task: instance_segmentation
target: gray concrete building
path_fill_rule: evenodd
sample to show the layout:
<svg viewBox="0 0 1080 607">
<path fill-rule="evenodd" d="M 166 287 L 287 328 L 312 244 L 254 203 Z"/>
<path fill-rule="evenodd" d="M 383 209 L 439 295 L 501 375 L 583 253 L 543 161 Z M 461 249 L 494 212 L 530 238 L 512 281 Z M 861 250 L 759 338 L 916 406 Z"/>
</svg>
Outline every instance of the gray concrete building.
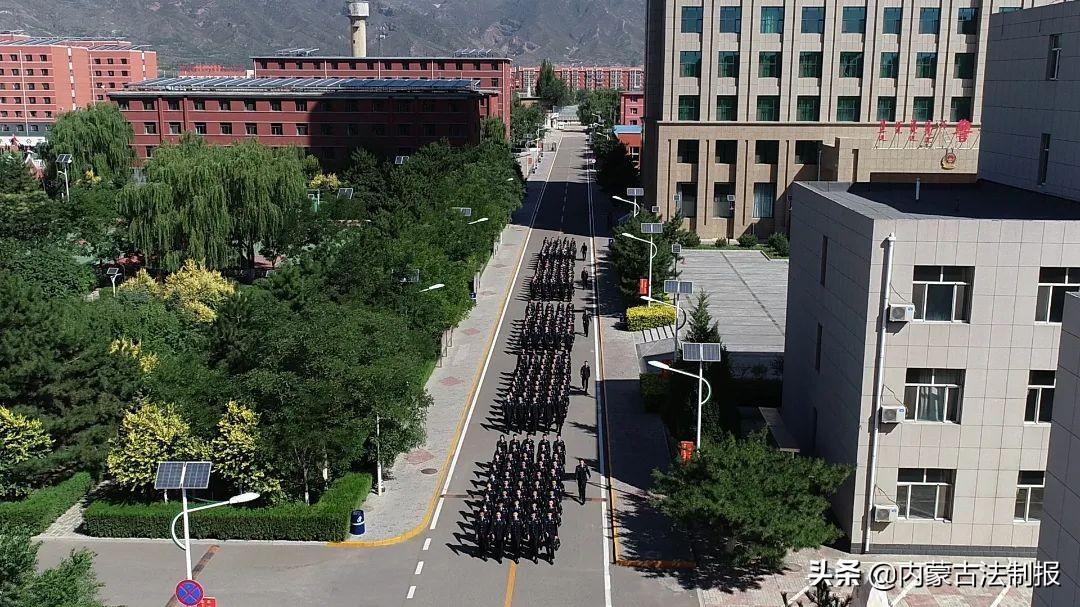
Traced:
<svg viewBox="0 0 1080 607">
<path fill-rule="evenodd" d="M 794 180 L 876 181 L 974 181 L 980 140 L 985 49 L 991 14 L 1047 3 L 1043 0 L 843 0 L 647 0 L 645 128 L 642 167 L 646 195 L 667 217 L 680 210 L 691 228 L 704 238 L 734 238 L 750 231 L 761 236 L 788 229 Z"/>
<path fill-rule="evenodd" d="M 855 466 L 855 473 L 834 501 L 835 512 L 855 552 L 991 555 L 1034 555 L 1038 537 L 1064 295 L 1080 286 L 1080 203 L 980 180 L 977 184 L 923 186 L 919 192 L 910 184 L 799 183 L 795 185 L 782 415 L 805 452 Z"/>
</svg>

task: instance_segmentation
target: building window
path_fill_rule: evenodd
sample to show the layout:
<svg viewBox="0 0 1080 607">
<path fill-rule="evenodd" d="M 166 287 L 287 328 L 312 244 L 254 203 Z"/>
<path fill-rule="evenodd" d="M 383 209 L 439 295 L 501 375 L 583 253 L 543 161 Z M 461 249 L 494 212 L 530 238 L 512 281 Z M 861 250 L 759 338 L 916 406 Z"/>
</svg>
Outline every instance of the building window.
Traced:
<svg viewBox="0 0 1080 607">
<path fill-rule="evenodd" d="M 714 204 L 713 211 L 713 217 L 731 217 L 733 214 L 735 183 L 714 183 L 713 192 L 713 200 Z M 732 196 L 730 201 L 728 196 Z"/>
<path fill-rule="evenodd" d="M 219 130 L 222 135 L 231 135 L 233 132 L 232 127 L 232 123 L 227 122 L 219 123 Z"/>
<path fill-rule="evenodd" d="M 952 97 L 950 105 L 950 121 L 955 122 L 962 120 L 972 121 L 972 97 Z"/>
<path fill-rule="evenodd" d="M 307 100 L 295 100 L 295 111 L 308 111 L 308 104 Z"/>
<path fill-rule="evenodd" d="M 1046 80 L 1058 80 L 1060 59 L 1062 50 L 1060 42 L 1060 34 L 1051 34 L 1049 37 L 1049 45 L 1046 69 Z"/>
<path fill-rule="evenodd" d="M 256 109 L 256 104 L 254 100 L 248 100 L 244 101 L 244 106 L 246 111 L 255 111 Z"/>
<path fill-rule="evenodd" d="M 774 183 L 768 182 L 754 183 L 754 193 L 753 218 L 772 218 L 775 199 L 776 187 Z"/>
<path fill-rule="evenodd" d="M 719 121 L 733 121 L 737 120 L 737 96 L 733 95 L 722 95 L 717 96 L 716 107 L 716 119 Z"/>
<path fill-rule="evenodd" d="M 757 108 L 756 119 L 759 121 L 779 121 L 780 107 L 779 96 L 771 95 L 759 95 L 756 100 Z"/>
<path fill-rule="evenodd" d="M 773 51 L 763 51 L 759 53 L 759 77 L 764 78 L 779 78 L 781 73 L 781 53 Z"/>
<path fill-rule="evenodd" d="M 958 8 L 957 25 L 957 34 L 974 35 L 978 34 L 979 24 L 979 9 L 974 7 Z"/>
<path fill-rule="evenodd" d="M 778 163 L 779 149 L 779 141 L 775 140 L 758 140 L 755 144 L 755 163 L 760 164 L 769 164 L 774 165 Z"/>
<path fill-rule="evenodd" d="M 283 125 L 280 123 L 271 123 L 271 135 L 283 135 Z"/>
<path fill-rule="evenodd" d="M 784 7 L 761 7 L 761 21 L 760 32 L 764 34 L 783 34 L 783 29 Z"/>
<path fill-rule="evenodd" d="M 1051 136 L 1047 132 L 1041 135 L 1037 181 L 1037 185 L 1045 185 L 1047 180 L 1048 168 L 1048 162 L 1050 150 L 1050 140 Z"/>
<path fill-rule="evenodd" d="M 974 78 L 975 64 L 975 53 L 956 53 L 954 57 L 954 77 L 962 79 L 970 79 Z"/>
<path fill-rule="evenodd" d="M 820 78 L 822 69 L 822 53 L 817 51 L 806 51 L 800 52 L 799 59 L 799 77 Z"/>
<path fill-rule="evenodd" d="M 305 136 L 309 134 L 309 124 L 296 124 L 296 134 L 299 136 Z"/>
<path fill-rule="evenodd" d="M 680 51 L 680 76 L 685 77 L 699 78 L 701 71 L 701 51 Z"/>
<path fill-rule="evenodd" d="M 193 109 L 201 111 L 201 110 L 205 110 L 205 101 L 203 100 L 194 100 L 193 103 Z"/>
<path fill-rule="evenodd" d="M 824 30 L 825 12 L 825 6 L 818 7 L 803 7 L 802 11 L 801 28 L 801 33 L 814 34 L 822 34 Z"/>
<path fill-rule="evenodd" d="M 701 34 L 703 30 L 703 7 L 694 7 L 689 6 L 682 7 L 681 16 L 681 33 L 694 33 Z"/>
<path fill-rule="evenodd" d="M 912 118 L 917 121 L 929 121 L 933 119 L 934 101 L 933 97 L 925 96 L 921 96 L 913 98 L 913 111 Z"/>
<path fill-rule="evenodd" d="M 820 118 L 820 100 L 818 96 L 798 96 L 797 101 L 797 111 L 796 120 L 807 122 L 817 122 Z"/>
<path fill-rule="evenodd" d="M 916 56 L 916 78 L 923 78 L 934 79 L 936 74 L 936 67 L 937 53 L 929 52 L 919 52 Z"/>
<path fill-rule="evenodd" d="M 849 6 L 845 6 L 842 12 L 842 33 L 853 33 L 862 34 L 865 32 L 866 12 L 865 7 Z"/>
<path fill-rule="evenodd" d="M 1029 374 L 1029 378 L 1024 421 L 1030 423 L 1051 423 L 1052 415 L 1055 387 L 1055 371 L 1049 370 L 1031 370 Z"/>
<path fill-rule="evenodd" d="M 958 422 L 964 371 L 961 370 L 912 368 L 907 370 L 904 397 L 904 402 L 906 409 L 906 419 L 910 420 L 930 422 Z"/>
<path fill-rule="evenodd" d="M 278 112 L 282 110 L 282 104 L 280 100 L 271 100 L 269 106 L 270 104 L 270 110 L 273 111 Z"/>
<path fill-rule="evenodd" d="M 737 6 L 725 6 L 720 8 L 719 17 L 719 33 L 733 33 L 738 34 L 741 30 L 741 7 Z"/>
<path fill-rule="evenodd" d="M 677 162 L 687 164 L 698 164 L 699 140 L 677 140 Z"/>
<path fill-rule="evenodd" d="M 889 97 L 883 96 L 878 98 L 877 103 L 877 112 L 876 119 L 879 121 L 883 121 L 890 122 L 895 121 L 896 115 L 896 96 Z"/>
<path fill-rule="evenodd" d="M 940 16 L 940 8 L 923 7 L 920 11 L 919 34 L 930 34 L 937 35 L 939 32 Z"/>
<path fill-rule="evenodd" d="M 717 140 L 715 143 L 714 162 L 720 164 L 736 164 L 737 160 L 737 152 L 738 142 L 735 140 Z"/>
<path fill-rule="evenodd" d="M 1040 269 L 1038 291 L 1036 306 L 1036 321 L 1042 322 L 1061 323 L 1065 298 L 1066 294 L 1080 290 L 1080 268 L 1074 267 L 1045 267 Z"/>
<path fill-rule="evenodd" d="M 174 135 L 180 135 L 182 127 L 180 122 L 170 122 L 168 126 L 169 134 Z"/>
<path fill-rule="evenodd" d="M 818 157 L 821 147 L 821 141 L 813 140 L 797 140 L 794 147 L 796 163 L 807 165 L 818 165 Z"/>
<path fill-rule="evenodd" d="M 157 134 L 157 127 L 156 123 L 152 122 L 146 122 L 143 124 L 144 130 L 144 134 Z"/>
<path fill-rule="evenodd" d="M 1028 522 L 1041 520 L 1043 510 L 1045 475 L 1044 471 L 1026 471 L 1020 470 L 1018 476 L 1016 498 L 1014 513 L 1014 519 L 1018 522 Z"/>
<path fill-rule="evenodd" d="M 220 111 L 231 111 L 231 102 L 228 100 L 219 100 L 219 107 Z"/>
<path fill-rule="evenodd" d="M 245 123 L 245 131 L 246 135 L 250 135 L 253 136 L 258 134 L 257 123 Z"/>
<path fill-rule="evenodd" d="M 900 468 L 897 472 L 897 496 L 896 500 L 901 518 L 910 519 L 926 519 L 949 520 L 951 513 L 954 474 L 953 470 L 926 468 Z"/>
<path fill-rule="evenodd" d="M 915 319 L 927 321 L 966 322 L 969 318 L 969 307 L 973 270 L 969 267 L 947 266 L 914 266 L 912 300 L 915 307 Z"/>
<path fill-rule="evenodd" d="M 194 126 L 195 133 L 202 135 L 207 135 L 207 128 L 206 123 L 202 122 L 196 122 Z"/>
<path fill-rule="evenodd" d="M 816 328 L 815 352 L 814 365 L 814 369 L 819 372 L 821 367 L 822 337 L 823 329 L 821 324 L 819 323 Z"/>
<path fill-rule="evenodd" d="M 696 218 L 696 204 L 697 184 L 690 182 L 676 184 L 676 195 L 678 206 L 678 211 L 683 217 Z"/>
<path fill-rule="evenodd" d="M 1018 11 L 1023 9 L 1021 6 L 1003 6 L 999 8 L 999 13 L 1009 13 Z"/>
<path fill-rule="evenodd" d="M 840 52 L 840 76 L 850 78 L 861 78 L 863 65 L 863 52 Z"/>
<path fill-rule="evenodd" d="M 168 100 L 167 105 L 168 109 L 175 111 L 180 109 L 180 104 L 179 100 Z"/>
<path fill-rule="evenodd" d="M 880 58 L 880 69 L 879 74 L 881 78 L 890 78 L 894 79 L 898 77 L 898 52 L 882 52 Z"/>
<path fill-rule="evenodd" d="M 323 135 L 333 135 L 333 128 L 331 124 L 321 124 L 320 127 L 320 133 Z"/>
<path fill-rule="evenodd" d="M 156 106 L 155 101 L 153 100 L 144 100 L 143 103 L 143 109 L 146 110 L 154 110 Z"/>
<path fill-rule="evenodd" d="M 678 101 L 678 120 L 696 121 L 699 120 L 699 97 L 696 95 L 680 95 Z"/>
<path fill-rule="evenodd" d="M 719 72 L 719 77 L 726 78 L 726 77 L 737 78 L 739 74 L 739 53 L 736 51 L 721 51 L 718 58 Z"/>
<path fill-rule="evenodd" d="M 837 98 L 837 108 L 836 117 L 837 121 L 846 122 L 858 122 L 860 119 L 860 97 L 856 96 L 841 96 Z"/>
</svg>

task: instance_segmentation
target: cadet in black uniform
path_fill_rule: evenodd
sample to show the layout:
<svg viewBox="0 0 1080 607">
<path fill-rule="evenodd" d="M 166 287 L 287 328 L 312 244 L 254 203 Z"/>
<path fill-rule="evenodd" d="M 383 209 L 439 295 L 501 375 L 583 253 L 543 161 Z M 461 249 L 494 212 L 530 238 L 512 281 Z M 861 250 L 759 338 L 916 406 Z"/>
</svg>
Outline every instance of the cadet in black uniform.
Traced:
<svg viewBox="0 0 1080 607">
<path fill-rule="evenodd" d="M 591 374 L 591 370 L 587 359 L 583 364 L 580 371 L 581 381 L 581 388 L 583 392 L 587 395 L 589 394 L 588 388 L 588 384 Z"/>
<path fill-rule="evenodd" d="M 575 474 L 577 482 L 579 498 L 580 503 L 584 504 L 585 500 L 586 486 L 587 482 L 591 476 L 591 471 L 585 463 L 583 459 L 579 459 L 579 462 L 575 470 Z"/>
</svg>

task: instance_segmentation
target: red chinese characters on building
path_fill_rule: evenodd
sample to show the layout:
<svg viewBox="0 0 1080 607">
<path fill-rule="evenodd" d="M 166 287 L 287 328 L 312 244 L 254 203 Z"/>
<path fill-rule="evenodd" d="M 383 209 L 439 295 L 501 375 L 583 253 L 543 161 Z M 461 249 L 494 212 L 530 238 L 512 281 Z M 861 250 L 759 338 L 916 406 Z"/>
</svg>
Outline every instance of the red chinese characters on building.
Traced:
<svg viewBox="0 0 1080 607">
<path fill-rule="evenodd" d="M 971 132 L 971 123 L 967 120 L 961 120 L 956 124 L 955 131 L 955 138 L 960 143 L 964 143 L 969 139 Z"/>
<path fill-rule="evenodd" d="M 878 141 L 885 141 L 886 121 L 882 120 L 879 124 L 878 133 Z"/>
</svg>

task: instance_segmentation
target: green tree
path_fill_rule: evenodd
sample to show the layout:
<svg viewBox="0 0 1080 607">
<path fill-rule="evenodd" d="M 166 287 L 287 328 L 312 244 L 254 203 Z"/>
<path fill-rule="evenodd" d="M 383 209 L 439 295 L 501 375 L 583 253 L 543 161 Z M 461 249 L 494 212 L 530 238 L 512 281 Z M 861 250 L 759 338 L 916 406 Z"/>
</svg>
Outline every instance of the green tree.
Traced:
<svg viewBox="0 0 1080 607">
<path fill-rule="evenodd" d="M 47 157 L 51 160 L 62 154 L 70 154 L 73 162 L 69 168 L 69 183 L 73 183 L 88 171 L 114 185 L 120 185 L 129 182 L 134 156 L 131 146 L 134 136 L 133 129 L 114 103 L 95 103 L 85 108 L 77 109 L 59 116 L 49 136 Z M 56 168 L 55 163 L 50 166 L 50 174 L 55 178 Z"/>
<path fill-rule="evenodd" d="M 542 61 L 537 81 L 535 95 L 539 97 L 544 105 L 549 108 L 555 106 L 563 105 L 571 98 L 566 83 L 555 74 L 553 66 L 550 61 L 546 60 Z"/>
<path fill-rule="evenodd" d="M 281 250 L 286 218 L 300 207 L 308 205 L 305 177 L 300 157 L 294 150 L 269 148 L 255 142 L 245 142 L 227 147 L 206 145 L 196 137 L 186 137 L 180 143 L 159 148 L 146 168 L 147 184 L 129 184 L 120 192 L 120 211 L 130 223 L 129 234 L 132 243 L 164 268 L 175 271 L 185 259 L 194 259 L 212 268 L 221 268 L 240 262 L 247 268 L 253 268 L 259 245 Z"/>
<path fill-rule="evenodd" d="M 171 404 L 161 405 L 145 401 L 125 415 L 121 423 L 118 436 L 109 441 L 110 450 L 107 457 L 107 466 L 109 474 L 118 486 L 139 495 L 148 495 L 152 494 L 157 466 L 162 461 L 200 459 L 206 451 L 191 434 L 189 425 L 183 420 Z"/>
<path fill-rule="evenodd" d="M 545 122 L 545 114 L 543 108 L 539 105 L 524 106 L 515 94 L 511 109 L 511 143 L 516 146 L 522 145 L 525 141 L 530 141 L 536 138 L 538 132 L 542 133 Z"/>
<path fill-rule="evenodd" d="M 720 343 L 721 339 L 717 323 L 713 320 L 709 308 L 709 294 L 705 291 L 699 291 L 697 297 L 695 305 L 688 315 L 689 327 L 684 341 L 700 343 Z"/>
<path fill-rule="evenodd" d="M 23 154 L 18 152 L 0 152 L 0 194 L 23 194 L 42 190 L 41 184 L 31 175 Z"/>
<path fill-rule="evenodd" d="M 97 280 L 90 266 L 76 260 L 78 251 L 73 245 L 48 243 L 4 238 L 0 240 L 0 272 L 7 271 L 25 281 L 38 287 L 46 297 L 63 297 L 88 294 Z"/>
<path fill-rule="evenodd" d="M 639 301 L 638 281 L 648 277 L 650 248 L 648 244 L 639 240 L 619 236 L 614 239 L 610 251 L 612 264 L 618 275 L 620 291 L 627 301 L 636 305 Z M 677 277 L 674 267 L 674 257 L 671 251 L 671 242 L 664 233 L 653 237 L 656 253 L 652 263 L 652 291 L 658 299 L 663 292 L 663 281 Z M 646 240 L 649 236 L 641 234 L 641 224 L 661 222 L 660 218 L 652 213 L 642 212 L 635 217 L 630 215 L 612 231 L 615 235 L 627 233 Z"/>
<path fill-rule="evenodd" d="M 853 594 L 843 598 L 833 594 L 832 589 L 823 579 L 814 586 L 812 590 L 806 590 L 803 595 L 809 602 L 809 607 L 847 607 L 851 605 L 854 599 Z M 788 607 L 792 604 L 789 600 L 786 592 L 781 592 L 782 603 L 780 607 Z M 801 599 L 794 602 L 799 607 L 803 607 L 803 603 Z"/>
<path fill-rule="evenodd" d="M 15 413 L 0 405 L 0 499 L 13 499 L 25 495 L 32 488 L 30 480 L 20 466 L 26 462 L 43 457 L 51 447 L 52 441 L 44 430 L 42 422 Z"/>
<path fill-rule="evenodd" d="M 586 91 L 578 107 L 578 118 L 582 125 L 589 126 L 596 124 L 601 124 L 608 129 L 619 122 L 620 91 L 616 89 L 605 88 Z"/>
<path fill-rule="evenodd" d="M 735 565 L 758 564 L 778 568 L 789 550 L 817 547 L 840 537 L 840 532 L 826 517 L 830 497 L 850 474 L 850 468 L 828 464 L 825 460 L 792 455 L 771 447 L 764 432 L 742 439 L 728 435 L 713 443 L 707 442 L 688 463 L 675 466 L 670 473 L 654 472 L 656 503 L 660 510 L 681 524 L 709 535 Z"/>
<path fill-rule="evenodd" d="M 0 607 L 105 607 L 98 597 L 100 587 L 93 570 L 93 553 L 85 550 L 74 551 L 53 568 L 37 573 L 39 543 L 31 541 L 29 534 L 20 530 L 0 529 Z"/>
<path fill-rule="evenodd" d="M 497 117 L 493 116 L 486 116 L 481 123 L 481 141 L 488 141 L 499 142 L 506 143 L 506 130 L 503 121 Z"/>
<path fill-rule="evenodd" d="M 225 411 L 218 424 L 218 434 L 211 442 L 210 448 L 217 478 L 226 483 L 234 493 L 254 491 L 271 500 L 282 491 L 280 482 L 270 476 L 264 457 L 264 452 L 260 449 L 262 441 L 259 425 L 259 417 L 253 410 L 234 401 L 230 401 L 226 404 Z"/>
</svg>

